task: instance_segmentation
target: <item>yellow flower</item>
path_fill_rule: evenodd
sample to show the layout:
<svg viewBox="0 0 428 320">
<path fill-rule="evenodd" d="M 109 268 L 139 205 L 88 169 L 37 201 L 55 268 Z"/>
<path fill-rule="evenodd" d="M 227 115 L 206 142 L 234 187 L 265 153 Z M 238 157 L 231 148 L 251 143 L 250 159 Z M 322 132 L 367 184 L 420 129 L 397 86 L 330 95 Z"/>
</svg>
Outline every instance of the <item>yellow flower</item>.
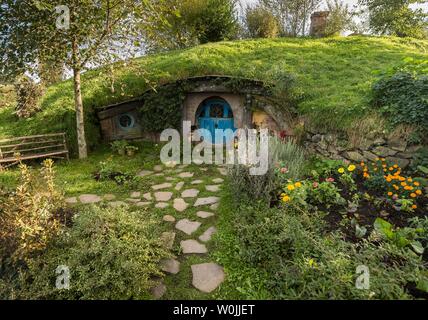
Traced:
<svg viewBox="0 0 428 320">
<path fill-rule="evenodd" d="M 282 199 L 283 202 L 286 203 L 290 201 L 292 199 L 287 195 L 285 195 Z"/>
<path fill-rule="evenodd" d="M 394 168 L 398 168 L 398 165 L 396 164 L 393 165 Z"/>
<path fill-rule="evenodd" d="M 338 171 L 341 175 L 342 174 L 345 172 L 345 169 L 343 168 L 339 168 Z"/>
<path fill-rule="evenodd" d="M 355 165 L 351 165 L 348 167 L 348 171 L 351 172 L 353 172 L 356 168 L 356 166 Z"/>
<path fill-rule="evenodd" d="M 418 182 L 414 182 L 415 187 L 416 186 L 420 186 L 420 183 Z"/>
<path fill-rule="evenodd" d="M 413 198 L 416 198 L 418 196 L 414 193 L 412 193 L 409 195 Z"/>
<path fill-rule="evenodd" d="M 296 187 L 292 184 L 289 184 L 287 187 L 287 188 L 289 191 L 293 191 L 295 188 Z"/>
<path fill-rule="evenodd" d="M 408 185 L 407 184 L 406 182 L 402 182 L 401 185 L 402 186 L 404 187 Z"/>
<path fill-rule="evenodd" d="M 296 182 L 295 185 L 296 188 L 300 188 L 302 186 L 301 182 Z"/>
<path fill-rule="evenodd" d="M 388 196 L 393 196 L 393 193 L 392 192 L 388 192 Z"/>
<path fill-rule="evenodd" d="M 418 195 L 422 195 L 422 191 L 421 190 L 417 190 L 416 193 Z"/>
<path fill-rule="evenodd" d="M 310 267 L 317 267 L 317 264 L 315 260 L 313 259 L 309 259 L 308 264 Z"/>
<path fill-rule="evenodd" d="M 418 208 L 417 205 L 412 205 L 412 209 L 414 209 L 414 210 Z"/>
</svg>

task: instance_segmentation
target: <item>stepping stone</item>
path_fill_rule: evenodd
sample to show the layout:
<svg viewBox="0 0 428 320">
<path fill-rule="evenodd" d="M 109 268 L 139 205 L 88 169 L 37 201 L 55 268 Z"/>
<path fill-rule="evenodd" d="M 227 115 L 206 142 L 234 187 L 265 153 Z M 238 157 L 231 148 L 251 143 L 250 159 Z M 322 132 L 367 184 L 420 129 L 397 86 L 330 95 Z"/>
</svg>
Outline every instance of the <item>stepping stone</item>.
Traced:
<svg viewBox="0 0 428 320">
<path fill-rule="evenodd" d="M 210 207 L 211 210 L 216 211 L 218 209 L 219 205 L 219 203 L 214 203 L 216 204 L 212 204 Z"/>
<path fill-rule="evenodd" d="M 167 249 L 172 249 L 172 248 L 174 244 L 176 233 L 174 232 L 163 232 L 161 236 L 161 240 L 164 245 Z"/>
<path fill-rule="evenodd" d="M 152 186 L 152 189 L 155 190 L 159 190 L 169 188 L 173 187 L 172 186 L 172 184 L 170 183 L 162 183 L 164 184 L 160 184 Z"/>
<path fill-rule="evenodd" d="M 217 231 L 218 230 L 214 227 L 209 227 L 199 238 L 199 240 L 203 242 L 207 242 L 211 240 L 212 235 L 216 233 Z"/>
<path fill-rule="evenodd" d="M 165 215 L 163 218 L 163 221 L 168 222 L 172 222 L 172 223 L 176 221 L 176 220 L 173 216 L 169 215 Z"/>
<path fill-rule="evenodd" d="M 178 175 L 180 178 L 190 178 L 194 176 L 194 173 L 188 172 L 183 172 Z"/>
<path fill-rule="evenodd" d="M 140 199 L 131 198 L 129 198 L 127 199 L 125 200 L 132 203 L 134 203 L 140 202 Z"/>
<path fill-rule="evenodd" d="M 200 168 L 200 170 L 204 172 L 208 171 L 208 169 L 206 168 Z"/>
<path fill-rule="evenodd" d="M 182 252 L 185 254 L 200 254 L 207 253 L 207 249 L 205 245 L 204 244 L 200 244 L 198 241 L 191 239 L 189 240 L 187 240 L 181 241 L 180 246 L 181 244 Z"/>
<path fill-rule="evenodd" d="M 127 203 L 126 203 L 122 201 L 116 201 L 112 202 L 109 202 L 108 205 L 115 208 L 118 207 L 123 206 L 127 206 Z"/>
<path fill-rule="evenodd" d="M 207 197 L 205 198 L 199 198 L 197 199 L 195 204 L 194 205 L 195 207 L 205 205 L 210 205 L 219 202 L 220 198 L 218 197 Z"/>
<path fill-rule="evenodd" d="M 159 299 L 166 293 L 166 287 L 164 283 L 161 283 L 156 286 L 150 289 L 150 291 L 154 298 Z"/>
<path fill-rule="evenodd" d="M 173 274 L 177 274 L 180 270 L 180 262 L 174 259 L 162 259 L 160 263 L 160 267 L 162 271 Z"/>
<path fill-rule="evenodd" d="M 137 175 L 137 176 L 142 177 L 148 176 L 149 175 L 153 173 L 153 171 L 145 170 L 140 171 Z"/>
<path fill-rule="evenodd" d="M 69 204 L 74 204 L 78 203 L 78 201 L 76 197 L 69 197 L 71 198 L 67 198 L 66 197 L 65 202 Z"/>
<path fill-rule="evenodd" d="M 204 182 L 201 180 L 195 180 L 190 183 L 193 185 L 200 184 Z"/>
<path fill-rule="evenodd" d="M 227 175 L 227 171 L 226 168 L 220 168 L 222 167 L 218 168 L 218 172 L 219 171 L 221 175 L 226 176 Z"/>
<path fill-rule="evenodd" d="M 111 201 L 115 199 L 116 197 L 115 195 L 111 194 L 107 194 L 103 196 L 104 200 L 109 201 Z"/>
<path fill-rule="evenodd" d="M 197 197 L 198 193 L 199 195 L 199 190 L 195 189 L 190 189 L 183 191 L 181 195 L 182 198 L 192 198 Z"/>
<path fill-rule="evenodd" d="M 208 185 L 204 187 L 207 189 L 205 190 L 212 192 L 218 192 L 220 189 L 220 185 Z"/>
<path fill-rule="evenodd" d="M 212 180 L 214 183 L 220 183 L 224 182 L 224 179 L 220 178 L 217 178 Z"/>
<path fill-rule="evenodd" d="M 184 169 L 188 167 L 188 164 L 183 164 L 179 166 L 178 165 L 178 169 Z"/>
<path fill-rule="evenodd" d="M 153 169 L 155 172 L 161 172 L 163 170 L 163 166 L 161 165 L 155 165 Z"/>
<path fill-rule="evenodd" d="M 132 192 L 130 197 L 133 198 L 140 198 L 141 196 L 141 192 Z"/>
<path fill-rule="evenodd" d="M 154 176 L 159 177 L 166 175 L 165 174 L 161 172 L 161 173 L 154 174 Z"/>
<path fill-rule="evenodd" d="M 139 202 L 135 204 L 138 206 L 141 207 L 147 206 L 151 204 L 151 202 Z"/>
<path fill-rule="evenodd" d="M 204 264 L 193 265 L 191 266 L 192 274 L 193 274 L 192 285 L 199 290 L 206 293 L 209 293 L 216 289 L 224 280 L 225 276 L 224 271 L 222 267 L 214 263 L 202 263 Z"/>
<path fill-rule="evenodd" d="M 177 163 L 174 161 L 169 161 L 164 164 L 167 168 L 172 168 L 176 167 Z"/>
<path fill-rule="evenodd" d="M 173 205 L 174 209 L 180 212 L 182 212 L 187 209 L 188 205 L 183 199 L 179 198 L 175 199 L 174 200 Z"/>
<path fill-rule="evenodd" d="M 176 179 L 172 177 L 166 177 L 165 179 L 168 181 L 173 181 Z"/>
<path fill-rule="evenodd" d="M 156 204 L 155 207 L 160 209 L 164 209 L 168 207 L 169 205 L 168 203 L 160 202 Z"/>
<path fill-rule="evenodd" d="M 188 219 L 181 219 L 183 220 L 178 221 L 175 227 L 177 229 L 187 234 L 187 235 L 191 235 L 193 233 L 200 227 L 201 223 L 196 221 L 191 221 Z"/>
<path fill-rule="evenodd" d="M 169 201 L 172 197 L 173 193 L 171 192 L 156 192 L 154 195 L 156 199 L 156 201 L 161 202 L 165 202 Z"/>
<path fill-rule="evenodd" d="M 101 197 L 97 196 L 99 195 L 87 194 L 82 194 L 84 195 L 80 195 L 79 198 L 80 202 L 84 204 L 97 203 L 102 201 Z"/>
<path fill-rule="evenodd" d="M 180 182 L 175 186 L 175 190 L 178 191 L 180 191 L 184 185 L 186 183 L 182 182 Z"/>
<path fill-rule="evenodd" d="M 201 211 L 199 211 L 195 214 L 199 217 L 204 219 L 214 216 L 215 214 L 211 212 Z"/>
<path fill-rule="evenodd" d="M 143 193 L 143 198 L 149 201 L 153 200 L 152 199 L 152 197 L 151 193 L 145 193 L 144 195 Z"/>
</svg>

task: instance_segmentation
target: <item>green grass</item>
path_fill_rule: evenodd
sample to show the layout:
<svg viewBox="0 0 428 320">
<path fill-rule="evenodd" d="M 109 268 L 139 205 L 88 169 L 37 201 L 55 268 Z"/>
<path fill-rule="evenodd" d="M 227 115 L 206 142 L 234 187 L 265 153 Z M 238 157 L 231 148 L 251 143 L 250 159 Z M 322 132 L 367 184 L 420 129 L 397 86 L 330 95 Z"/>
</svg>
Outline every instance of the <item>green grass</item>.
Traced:
<svg viewBox="0 0 428 320">
<path fill-rule="evenodd" d="M 371 86 L 376 77 L 374 71 L 382 71 L 401 63 L 406 56 L 418 59 L 427 59 L 428 41 L 387 37 L 338 37 L 319 39 L 300 38 L 296 39 L 276 39 L 248 40 L 214 43 L 183 50 L 148 56 L 130 61 L 126 66 L 118 66 L 115 71 L 116 93 L 112 95 L 107 75 L 99 70 L 87 72 L 82 78 L 82 90 L 87 119 L 87 136 L 91 147 L 96 146 L 100 134 L 93 108 L 129 99 L 140 95 L 152 85 L 159 85 L 192 76 L 214 74 L 240 76 L 268 81 L 273 70 L 283 69 L 296 75 L 298 88 L 307 96 L 299 107 L 302 114 L 306 115 L 319 127 L 339 130 L 347 127 L 356 119 L 362 116 L 368 108 Z M 63 131 L 67 132 L 72 145 L 70 149 L 75 150 L 75 126 L 72 82 L 69 80 L 49 87 L 41 103 L 42 111 L 30 119 L 16 121 L 11 107 L 0 109 L 0 137 Z"/>
</svg>

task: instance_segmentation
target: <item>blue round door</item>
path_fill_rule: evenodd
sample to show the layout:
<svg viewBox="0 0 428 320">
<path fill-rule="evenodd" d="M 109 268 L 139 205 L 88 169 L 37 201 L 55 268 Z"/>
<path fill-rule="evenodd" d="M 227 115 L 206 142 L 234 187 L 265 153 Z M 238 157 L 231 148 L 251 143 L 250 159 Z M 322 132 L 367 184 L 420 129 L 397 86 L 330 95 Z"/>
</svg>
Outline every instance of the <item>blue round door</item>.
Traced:
<svg viewBox="0 0 428 320">
<path fill-rule="evenodd" d="M 232 110 L 229 104 L 225 100 L 218 98 L 213 98 L 204 101 L 200 110 L 198 120 L 200 130 L 201 129 L 207 129 L 211 134 L 203 139 L 217 144 L 230 141 L 233 139 L 233 133 L 236 129 L 234 126 L 234 122 Z M 224 131 L 222 130 L 226 130 L 229 129 L 224 136 Z"/>
</svg>

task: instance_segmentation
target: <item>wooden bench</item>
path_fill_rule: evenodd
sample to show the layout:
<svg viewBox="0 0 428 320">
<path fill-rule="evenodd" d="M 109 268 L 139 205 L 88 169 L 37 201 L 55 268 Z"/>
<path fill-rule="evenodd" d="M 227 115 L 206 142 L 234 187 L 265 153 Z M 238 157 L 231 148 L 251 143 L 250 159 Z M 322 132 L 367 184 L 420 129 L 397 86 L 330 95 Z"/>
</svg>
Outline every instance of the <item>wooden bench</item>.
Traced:
<svg viewBox="0 0 428 320">
<path fill-rule="evenodd" d="M 57 133 L 53 134 L 49 134 L 29 136 L 19 137 L 0 140 L 0 167 L 7 167 L 14 165 L 22 161 L 41 158 L 52 158 L 69 159 L 69 154 L 66 143 L 66 137 L 65 133 Z"/>
</svg>

